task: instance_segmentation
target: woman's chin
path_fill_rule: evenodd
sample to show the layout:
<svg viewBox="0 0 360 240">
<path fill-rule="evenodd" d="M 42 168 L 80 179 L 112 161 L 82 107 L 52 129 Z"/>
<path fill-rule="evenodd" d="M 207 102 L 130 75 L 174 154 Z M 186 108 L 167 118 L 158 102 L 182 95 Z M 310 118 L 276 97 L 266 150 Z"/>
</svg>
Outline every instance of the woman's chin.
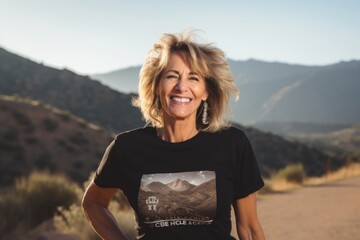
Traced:
<svg viewBox="0 0 360 240">
<path fill-rule="evenodd" d="M 171 119 L 171 121 L 184 121 L 193 119 L 191 115 L 185 114 L 173 114 L 171 115 L 170 115 L 169 119 Z"/>
</svg>

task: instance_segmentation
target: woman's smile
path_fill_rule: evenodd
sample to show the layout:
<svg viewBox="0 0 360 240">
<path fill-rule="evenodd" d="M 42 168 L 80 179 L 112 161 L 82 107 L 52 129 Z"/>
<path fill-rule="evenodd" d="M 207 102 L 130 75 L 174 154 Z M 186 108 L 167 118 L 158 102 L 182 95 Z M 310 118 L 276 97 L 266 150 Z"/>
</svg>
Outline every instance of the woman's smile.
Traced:
<svg viewBox="0 0 360 240">
<path fill-rule="evenodd" d="M 179 97 L 173 96 L 169 98 L 171 99 L 171 100 L 177 103 L 188 103 L 192 100 L 191 98 L 183 97 Z"/>
</svg>

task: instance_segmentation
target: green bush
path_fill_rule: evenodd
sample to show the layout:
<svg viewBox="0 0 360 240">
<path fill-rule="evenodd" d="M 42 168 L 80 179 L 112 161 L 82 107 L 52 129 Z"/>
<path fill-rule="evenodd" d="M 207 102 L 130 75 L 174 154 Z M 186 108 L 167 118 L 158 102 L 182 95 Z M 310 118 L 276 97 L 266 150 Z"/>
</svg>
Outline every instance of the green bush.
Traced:
<svg viewBox="0 0 360 240">
<path fill-rule="evenodd" d="M 34 136 L 29 136 L 31 137 L 26 137 L 25 140 L 26 144 L 33 145 L 39 143 L 39 139 L 38 138 Z"/>
<path fill-rule="evenodd" d="M 285 180 L 289 182 L 300 184 L 302 184 L 306 176 L 306 174 L 303 166 L 300 162 L 300 164 L 293 164 L 289 165 L 282 169 L 278 171 L 274 177 L 276 180 Z"/>
<path fill-rule="evenodd" d="M 73 144 L 80 145 L 84 145 L 88 144 L 89 140 L 87 138 L 84 134 L 83 132 L 78 131 L 74 133 L 69 136 L 69 141 L 73 143 Z"/>
<path fill-rule="evenodd" d="M 59 126 L 58 122 L 56 120 L 49 118 L 44 118 L 42 121 L 42 123 L 45 129 L 49 132 L 53 132 L 57 130 Z"/>
<path fill-rule="evenodd" d="M 18 123 L 25 126 L 31 126 L 32 124 L 31 120 L 28 117 L 28 116 L 21 112 L 16 110 L 14 110 L 13 109 L 12 114 L 14 117 L 17 123 Z"/>
<path fill-rule="evenodd" d="M 48 170 L 52 172 L 56 171 L 57 165 L 52 159 L 52 157 L 51 153 L 48 152 L 44 150 L 34 161 L 34 163 L 37 169 L 42 170 Z"/>
<path fill-rule="evenodd" d="M 77 185 L 67 180 L 64 176 L 56 175 L 50 175 L 49 173 L 33 172 L 29 177 L 20 179 L 16 181 L 15 191 L 20 197 L 21 201 L 28 212 L 29 219 L 29 223 L 32 227 L 50 218 L 55 214 L 57 207 L 62 206 L 66 208 L 70 206 L 72 203 L 81 201 L 78 196 L 80 189 Z"/>
<path fill-rule="evenodd" d="M 72 143 L 70 143 L 66 140 L 61 139 L 57 139 L 56 142 L 57 144 L 67 150 L 67 152 L 74 154 L 76 154 L 79 152 L 70 144 Z"/>
<path fill-rule="evenodd" d="M 66 122 L 67 122 L 71 119 L 72 115 L 70 112 L 65 110 L 66 111 L 62 110 L 58 112 L 58 113 L 63 121 Z"/>
<path fill-rule="evenodd" d="M 2 139 L 4 139 L 8 141 L 15 142 L 18 140 L 18 129 L 14 128 L 11 128 L 10 126 L 10 128 L 6 130 L 3 134 Z"/>
</svg>

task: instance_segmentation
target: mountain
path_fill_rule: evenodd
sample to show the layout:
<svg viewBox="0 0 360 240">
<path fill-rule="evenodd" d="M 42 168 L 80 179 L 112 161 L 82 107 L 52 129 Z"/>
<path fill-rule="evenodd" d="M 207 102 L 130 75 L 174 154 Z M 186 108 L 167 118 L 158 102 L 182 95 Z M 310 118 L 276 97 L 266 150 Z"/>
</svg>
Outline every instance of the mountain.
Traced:
<svg viewBox="0 0 360 240">
<path fill-rule="evenodd" d="M 338 124 L 349 123 L 355 123 L 360 122 L 360 111 L 357 111 L 360 105 L 360 96 L 359 92 L 360 86 L 360 61 L 352 61 L 348 62 L 344 62 L 324 67 L 309 75 L 285 86 L 279 89 L 269 98 L 262 104 L 260 113 L 252 119 L 252 122 L 271 121 L 298 121 L 303 122 L 326 123 Z"/>
<path fill-rule="evenodd" d="M 346 154 L 352 158 L 356 155 L 360 155 L 360 124 L 322 124 L 310 123 L 288 122 L 262 122 L 253 126 L 256 128 L 273 133 L 278 135 L 282 135 L 286 138 L 313 145 L 320 149 L 330 152 L 334 152 L 340 154 Z"/>
<path fill-rule="evenodd" d="M 238 102 L 233 102 L 233 121 L 248 125 L 268 121 L 291 121 L 321 123 L 344 124 L 355 123 L 360 121 L 360 112 L 355 110 L 360 106 L 360 94 L 357 93 L 360 88 L 360 61 L 341 62 L 336 64 L 325 66 L 307 66 L 274 62 L 265 62 L 252 59 L 245 61 L 237 61 L 229 59 L 229 66 L 233 74 L 236 83 L 240 91 L 240 97 Z M 109 73 L 95 75 L 97 79 L 119 91 L 132 92 L 137 92 L 138 76 L 140 70 L 140 66 L 122 69 Z"/>
<path fill-rule="evenodd" d="M 108 129 L 115 131 L 119 131 L 126 130 L 144 125 L 139 110 L 131 106 L 131 100 L 134 95 L 121 93 L 111 89 L 97 81 L 93 80 L 86 76 L 80 76 L 66 69 L 60 70 L 42 65 L 25 58 L 18 56 L 0 48 L 0 94 L 9 95 L 17 94 L 26 97 L 37 99 L 56 107 L 70 112 L 93 123 L 101 125 Z"/>
<path fill-rule="evenodd" d="M 137 93 L 138 88 L 139 78 L 140 67 L 138 66 L 133 66 L 135 67 L 131 67 L 124 69 L 118 70 L 103 74 L 97 74 L 90 76 L 94 79 L 98 79 L 104 84 L 116 90 L 127 93 Z"/>
<path fill-rule="evenodd" d="M 207 216 L 210 216 L 214 214 L 214 209 L 216 209 L 216 183 L 215 179 L 213 179 L 192 188 L 187 191 L 181 192 L 183 196 L 177 196 L 177 199 L 179 199 L 181 203 L 190 206 L 196 206 L 196 208 L 199 214 Z"/>
<path fill-rule="evenodd" d="M 55 108 L 40 101 L 10 96 L 0 96 L 0 187 L 8 186 L 14 183 L 15 178 L 29 174 L 32 170 L 46 170 L 52 172 L 62 173 L 74 180 L 80 183 L 89 178 L 89 173 L 96 169 L 107 146 L 113 140 L 113 135 L 101 127 L 90 123 L 65 111 Z"/>
<path fill-rule="evenodd" d="M 304 143 L 294 139 L 288 139 L 274 134 L 270 132 L 263 132 L 251 127 L 247 127 L 234 123 L 233 125 L 244 130 L 251 143 L 262 174 L 264 177 L 268 177 L 278 170 L 285 167 L 290 164 L 302 163 L 306 172 L 310 176 L 319 176 L 325 173 L 328 161 L 332 163 L 333 171 L 346 163 L 346 158 L 342 156 L 334 156 L 321 150 L 320 150 L 310 143 Z"/>
<path fill-rule="evenodd" d="M 317 66 L 307 66 L 295 64 L 291 64 L 276 62 L 269 62 L 251 59 L 244 61 L 236 61 L 228 58 L 228 63 L 231 71 L 238 86 L 249 83 L 262 82 L 268 82 L 281 79 L 288 79 L 293 76 L 305 76 L 314 72 L 321 68 Z"/>
<path fill-rule="evenodd" d="M 329 124 L 323 123 L 301 122 L 294 121 L 290 122 L 272 122 L 262 122 L 254 124 L 251 126 L 264 131 L 271 132 L 278 135 L 287 136 L 306 135 L 314 133 L 314 134 L 323 133 L 327 133 L 351 127 L 353 124 Z"/>
<path fill-rule="evenodd" d="M 203 183 L 198 186 L 192 187 L 194 188 L 189 189 L 189 191 L 191 194 L 194 193 L 205 193 L 211 195 L 212 195 L 211 192 L 217 188 L 213 186 L 216 186 L 216 180 L 214 179 L 212 179 L 208 181 Z"/>
<path fill-rule="evenodd" d="M 185 180 L 177 179 L 167 184 L 166 185 L 172 189 L 172 190 L 180 192 L 181 191 L 183 191 L 191 189 L 196 186 L 192 184 Z"/>
<path fill-rule="evenodd" d="M 146 185 L 142 187 L 142 190 L 146 192 L 156 192 L 164 194 L 166 194 L 173 190 L 168 186 L 160 182 L 151 182 L 151 183 Z"/>
</svg>

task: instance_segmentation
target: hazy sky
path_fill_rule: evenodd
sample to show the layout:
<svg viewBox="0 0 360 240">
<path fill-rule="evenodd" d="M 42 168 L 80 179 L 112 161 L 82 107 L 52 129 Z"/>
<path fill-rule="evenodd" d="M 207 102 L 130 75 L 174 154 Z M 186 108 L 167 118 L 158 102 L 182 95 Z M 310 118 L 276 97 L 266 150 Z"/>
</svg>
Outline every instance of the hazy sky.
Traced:
<svg viewBox="0 0 360 240">
<path fill-rule="evenodd" d="M 144 186 L 153 182 L 160 182 L 164 184 L 167 184 L 178 179 L 187 181 L 192 184 L 197 186 L 208 181 L 216 178 L 215 172 L 213 171 L 194 171 L 192 172 L 168 173 L 150 174 L 145 174 L 142 176 L 141 183 Z"/>
<path fill-rule="evenodd" d="M 275 61 L 313 65 L 323 65 L 343 60 L 360 59 L 360 1 L 354 0 L 276 0 L 250 1 L 234 0 L 230 1 L 192 0 L 175 1 L 151 0 L 138 1 L 106 0 L 0 0 L 0 46 L 6 49 L 45 64 L 59 68 L 67 68 L 81 74 L 100 73 L 141 64 L 146 53 L 161 34 L 165 32 L 179 32 L 189 27 L 204 30 L 203 38 L 223 49 L 228 57 L 237 60 L 243 60 L 251 58 L 268 61 Z"/>
</svg>

